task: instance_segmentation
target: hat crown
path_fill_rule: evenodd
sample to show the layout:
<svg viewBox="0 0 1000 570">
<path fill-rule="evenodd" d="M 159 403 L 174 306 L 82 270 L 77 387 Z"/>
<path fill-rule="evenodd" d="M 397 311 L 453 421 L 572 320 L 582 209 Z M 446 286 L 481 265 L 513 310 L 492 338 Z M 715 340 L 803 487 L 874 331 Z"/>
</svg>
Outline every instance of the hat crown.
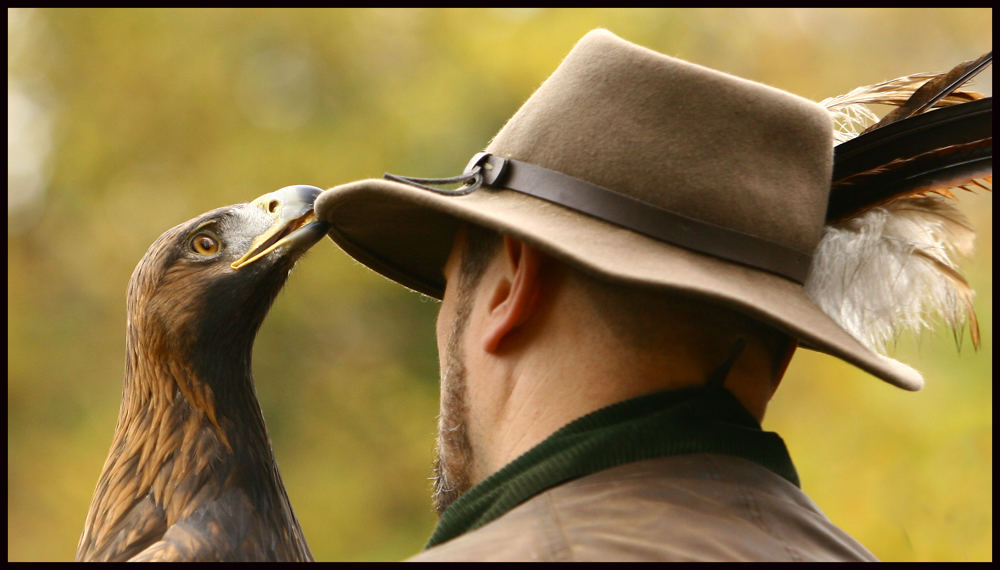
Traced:
<svg viewBox="0 0 1000 570">
<path fill-rule="evenodd" d="M 831 120 L 826 110 L 811 101 L 774 88 L 673 58 L 626 41 L 605 30 L 596 30 L 583 37 L 555 71 L 504 126 L 487 148 L 487 152 L 556 170 L 677 213 L 756 236 L 809 254 L 818 243 L 824 223 L 832 169 L 833 142 Z"/>
</svg>

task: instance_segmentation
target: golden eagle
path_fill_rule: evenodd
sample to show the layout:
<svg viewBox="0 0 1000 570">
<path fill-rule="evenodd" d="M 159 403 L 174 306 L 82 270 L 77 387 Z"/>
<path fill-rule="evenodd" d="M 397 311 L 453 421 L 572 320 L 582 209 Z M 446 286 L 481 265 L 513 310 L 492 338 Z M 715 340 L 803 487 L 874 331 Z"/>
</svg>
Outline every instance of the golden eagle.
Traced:
<svg viewBox="0 0 1000 570">
<path fill-rule="evenodd" d="M 309 186 L 290 186 L 243 204 L 215 209 L 167 231 L 153 243 L 132 274 L 127 293 L 126 361 L 121 406 L 111 448 L 100 475 L 76 554 L 77 561 L 180 561 L 313 560 L 282 483 L 256 395 L 251 370 L 251 350 L 257 331 L 296 261 L 325 234 L 328 225 L 315 219 L 311 206 L 320 189 Z"/>
</svg>

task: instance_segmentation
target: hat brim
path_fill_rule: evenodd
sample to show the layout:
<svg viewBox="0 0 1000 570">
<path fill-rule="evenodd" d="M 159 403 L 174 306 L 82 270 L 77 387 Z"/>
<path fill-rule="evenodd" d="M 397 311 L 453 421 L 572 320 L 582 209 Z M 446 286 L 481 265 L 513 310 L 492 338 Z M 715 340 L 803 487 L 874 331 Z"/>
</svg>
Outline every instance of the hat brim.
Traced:
<svg viewBox="0 0 1000 570">
<path fill-rule="evenodd" d="M 440 300 L 444 287 L 442 268 L 452 248 L 454 237 L 462 223 L 478 224 L 522 240 L 555 257 L 592 274 L 627 285 L 661 288 L 701 297 L 753 317 L 799 339 L 803 346 L 841 358 L 893 385 L 910 391 L 923 388 L 923 376 L 909 366 L 871 351 L 833 321 L 806 294 L 803 286 L 783 277 L 670 245 L 588 216 L 510 190 L 483 188 L 463 196 L 442 195 L 391 180 L 369 179 L 341 185 L 323 192 L 315 201 L 316 217 L 333 225 L 328 236 L 351 256 L 379 273 L 413 290 Z"/>
</svg>

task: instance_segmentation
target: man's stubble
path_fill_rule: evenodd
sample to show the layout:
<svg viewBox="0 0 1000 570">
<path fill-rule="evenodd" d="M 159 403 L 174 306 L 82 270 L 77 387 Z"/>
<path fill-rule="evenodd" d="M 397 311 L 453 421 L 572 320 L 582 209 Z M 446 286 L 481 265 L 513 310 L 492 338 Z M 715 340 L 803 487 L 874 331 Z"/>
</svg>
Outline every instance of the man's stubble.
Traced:
<svg viewBox="0 0 1000 570">
<path fill-rule="evenodd" d="M 441 396 L 436 455 L 434 466 L 433 502 L 435 510 L 439 515 L 459 497 L 471 488 L 470 472 L 474 454 L 469 440 L 466 399 L 466 369 L 462 346 L 473 305 L 472 291 L 474 285 L 464 274 L 460 276 L 456 313 L 446 345 L 444 368 L 441 372 Z"/>
</svg>

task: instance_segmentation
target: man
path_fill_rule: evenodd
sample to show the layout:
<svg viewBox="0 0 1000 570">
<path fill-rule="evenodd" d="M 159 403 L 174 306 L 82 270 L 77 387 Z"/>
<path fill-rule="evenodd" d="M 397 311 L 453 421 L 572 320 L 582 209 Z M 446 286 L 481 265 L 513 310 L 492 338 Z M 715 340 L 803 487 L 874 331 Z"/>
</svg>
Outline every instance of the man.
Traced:
<svg viewBox="0 0 1000 570">
<path fill-rule="evenodd" d="M 833 525 L 801 491 L 795 469 L 780 438 L 759 428 L 766 408 L 799 342 L 841 358 L 899 387 L 918 390 L 923 380 L 915 370 L 870 350 L 819 308 L 803 288 L 825 222 L 833 156 L 831 119 L 825 108 L 788 93 L 655 53 L 600 30 L 588 34 L 458 178 L 431 180 L 392 176 L 342 185 L 324 192 L 316 201 L 316 215 L 334 225 L 329 235 L 348 253 L 375 270 L 417 291 L 442 299 L 436 330 L 442 371 L 435 503 L 441 518 L 426 550 L 411 560 L 874 560 L 870 552 Z M 440 190 L 436 184 L 464 182 L 459 190 Z"/>
</svg>

